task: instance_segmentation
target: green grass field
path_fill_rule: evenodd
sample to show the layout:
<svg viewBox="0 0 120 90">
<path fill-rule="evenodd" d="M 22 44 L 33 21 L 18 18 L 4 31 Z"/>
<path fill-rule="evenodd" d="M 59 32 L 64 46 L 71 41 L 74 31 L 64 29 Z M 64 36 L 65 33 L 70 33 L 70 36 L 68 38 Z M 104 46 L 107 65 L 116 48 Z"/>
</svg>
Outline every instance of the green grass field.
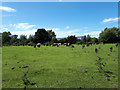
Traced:
<svg viewBox="0 0 120 90">
<path fill-rule="evenodd" d="M 118 86 L 118 47 L 115 46 L 115 44 L 107 44 L 103 45 L 93 45 L 82 49 L 82 45 L 75 45 L 74 44 L 75 48 L 72 48 L 64 46 L 58 47 L 42 46 L 39 48 L 34 49 L 34 47 L 28 46 L 6 46 L 2 48 L 2 87 L 5 88 L 25 88 L 23 87 L 32 88 L 75 88 L 79 87 L 86 88 L 117 88 Z M 103 72 L 100 73 L 97 68 L 98 68 L 97 64 L 98 57 L 102 58 L 102 62 L 106 62 L 105 67 L 103 67 Z M 109 48 L 112 46 L 113 47 L 113 51 L 111 53 Z M 95 53 L 95 48 L 98 48 L 98 53 Z M 109 76 L 107 78 L 106 74 L 107 75 Z"/>
</svg>

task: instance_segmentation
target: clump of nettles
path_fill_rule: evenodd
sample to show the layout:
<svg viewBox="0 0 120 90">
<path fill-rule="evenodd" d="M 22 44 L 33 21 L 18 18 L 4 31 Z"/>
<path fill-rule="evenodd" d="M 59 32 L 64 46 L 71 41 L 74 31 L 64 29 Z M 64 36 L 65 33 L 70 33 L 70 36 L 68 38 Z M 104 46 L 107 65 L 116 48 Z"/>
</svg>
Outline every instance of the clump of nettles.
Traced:
<svg viewBox="0 0 120 90">
<path fill-rule="evenodd" d="M 98 70 L 100 73 L 104 71 L 103 68 L 104 68 L 106 64 L 107 63 L 103 62 L 103 58 L 99 57 L 98 58 L 96 61 L 96 63 Z"/>
</svg>

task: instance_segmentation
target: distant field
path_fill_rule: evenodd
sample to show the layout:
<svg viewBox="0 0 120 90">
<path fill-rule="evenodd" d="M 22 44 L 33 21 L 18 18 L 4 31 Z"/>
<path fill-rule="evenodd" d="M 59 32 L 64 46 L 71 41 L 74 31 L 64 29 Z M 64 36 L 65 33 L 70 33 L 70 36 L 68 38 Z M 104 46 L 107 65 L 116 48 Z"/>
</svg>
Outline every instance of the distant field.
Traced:
<svg viewBox="0 0 120 90">
<path fill-rule="evenodd" d="M 41 46 L 40 48 L 34 49 L 33 47 L 27 46 L 15 46 L 3 47 L 2 50 L 2 87 L 5 88 L 26 88 L 24 87 L 31 88 L 75 88 L 79 87 L 86 88 L 117 88 L 118 86 L 118 47 L 115 46 L 115 44 L 107 44 L 103 45 L 93 45 L 82 49 L 82 45 L 74 45 L 75 47 L 74 48 L 63 46 L 59 47 Z M 105 67 L 103 67 L 103 71 L 106 71 L 99 73 L 99 72 L 97 68 L 98 67 L 96 63 L 99 58 L 98 57 L 102 58 L 102 62 L 106 62 Z M 98 48 L 98 53 L 95 53 L 95 48 Z M 112 45 L 113 49 L 110 53 L 110 48 Z"/>
</svg>

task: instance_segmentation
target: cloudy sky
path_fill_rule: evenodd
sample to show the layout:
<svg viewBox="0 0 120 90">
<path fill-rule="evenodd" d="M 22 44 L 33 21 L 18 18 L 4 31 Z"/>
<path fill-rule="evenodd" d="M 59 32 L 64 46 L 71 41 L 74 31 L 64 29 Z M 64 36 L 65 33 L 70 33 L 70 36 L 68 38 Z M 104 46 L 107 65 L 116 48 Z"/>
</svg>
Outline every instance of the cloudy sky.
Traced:
<svg viewBox="0 0 120 90">
<path fill-rule="evenodd" d="M 110 28 L 115 26 L 116 28 L 118 25 L 118 3 L 116 2 L 63 2 L 59 1 L 61 2 L 3 2 L 1 7 L 0 5 L 0 10 L 2 10 L 2 27 L 0 27 L 0 32 L 9 31 L 13 34 L 21 35 L 22 34 L 29 36 L 31 34 L 35 35 L 34 34 L 37 30 L 39 28 L 44 28 L 47 30 L 51 29 L 56 32 L 57 37 L 66 37 L 69 35 L 74 35 L 78 36 L 90 34 L 92 37 L 98 37 L 99 33 L 107 27 Z"/>
</svg>

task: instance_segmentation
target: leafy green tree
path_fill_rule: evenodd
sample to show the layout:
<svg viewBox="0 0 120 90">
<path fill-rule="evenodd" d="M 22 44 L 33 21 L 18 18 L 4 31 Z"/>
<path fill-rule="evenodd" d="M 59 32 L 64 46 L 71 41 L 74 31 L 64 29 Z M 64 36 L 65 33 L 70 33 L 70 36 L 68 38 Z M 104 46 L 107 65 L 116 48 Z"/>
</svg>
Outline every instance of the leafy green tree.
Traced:
<svg viewBox="0 0 120 90">
<path fill-rule="evenodd" d="M 0 48 L 2 45 L 2 33 L 0 33 Z"/>
<path fill-rule="evenodd" d="M 83 36 L 85 37 L 81 39 L 82 44 L 83 43 L 86 43 L 86 36 Z"/>
<path fill-rule="evenodd" d="M 81 44 L 82 44 L 82 43 L 81 39 L 77 39 L 76 45 L 77 43 L 78 45 Z"/>
<path fill-rule="evenodd" d="M 118 32 L 118 41 L 120 44 L 120 29 Z"/>
<path fill-rule="evenodd" d="M 53 43 L 57 43 L 59 41 L 55 38 L 51 38 L 53 39 L 51 40 Z"/>
<path fill-rule="evenodd" d="M 68 42 L 67 38 L 63 38 L 58 41 L 58 42 L 64 44 L 62 43 L 67 43 Z"/>
<path fill-rule="evenodd" d="M 16 39 L 17 39 L 18 35 L 12 35 L 11 38 Z"/>
<path fill-rule="evenodd" d="M 72 44 L 75 44 L 77 40 L 78 39 L 74 36 L 76 35 L 72 36 L 68 36 L 67 38 L 67 41 Z"/>
<path fill-rule="evenodd" d="M 55 32 L 54 32 L 51 30 L 47 30 L 48 33 L 50 38 L 51 39 L 56 37 Z"/>
<path fill-rule="evenodd" d="M 20 35 L 20 39 L 19 39 L 21 44 L 24 45 L 28 44 L 27 43 L 27 36 L 25 35 Z"/>
<path fill-rule="evenodd" d="M 99 41 L 101 41 L 107 43 L 114 43 L 118 41 L 118 31 L 119 29 L 115 27 L 111 28 L 105 28 L 104 31 L 101 32 L 99 36 Z"/>
<path fill-rule="evenodd" d="M 34 42 L 34 35 L 29 35 L 28 42 Z"/>
<path fill-rule="evenodd" d="M 36 33 L 35 31 L 35 43 L 42 43 L 42 44 L 48 41 L 51 41 L 51 37 L 50 39 L 49 34 L 45 29 L 38 29 Z"/>
<path fill-rule="evenodd" d="M 3 32 L 2 35 L 2 44 L 5 45 L 9 45 L 10 44 L 11 34 L 10 32 Z"/>
<path fill-rule="evenodd" d="M 98 42 L 98 39 L 96 38 L 91 38 L 91 41 L 94 42 Z"/>
<path fill-rule="evenodd" d="M 86 40 L 86 42 L 90 42 L 91 40 L 91 39 L 90 35 L 87 35 Z"/>
</svg>

